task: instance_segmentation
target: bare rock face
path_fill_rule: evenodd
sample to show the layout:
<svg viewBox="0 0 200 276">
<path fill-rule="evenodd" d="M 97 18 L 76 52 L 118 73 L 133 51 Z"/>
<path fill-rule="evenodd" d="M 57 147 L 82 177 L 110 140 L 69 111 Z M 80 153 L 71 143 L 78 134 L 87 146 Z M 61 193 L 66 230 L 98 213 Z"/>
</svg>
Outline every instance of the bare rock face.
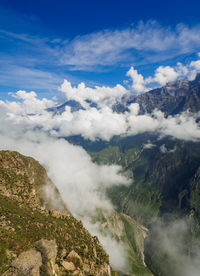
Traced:
<svg viewBox="0 0 200 276">
<path fill-rule="evenodd" d="M 42 257 L 42 261 L 43 265 L 42 264 L 42 269 L 46 276 L 47 275 L 51 276 L 53 275 L 57 275 L 55 271 L 56 271 L 55 260 L 56 262 L 57 250 L 57 245 L 55 241 L 53 240 L 47 240 L 41 239 L 35 243 L 35 248 L 40 252 Z"/>
<path fill-rule="evenodd" d="M 23 156 L 17 152 L 7 151 L 0 151 L 0 194 L 1 194 L 23 205 L 24 199 L 26 197 L 26 204 L 30 206 L 34 210 L 40 210 L 40 212 L 44 212 L 50 209 L 55 209 L 55 213 L 58 205 L 57 217 L 60 210 L 66 214 L 69 214 L 56 187 L 48 177 L 46 171 L 39 163 L 39 162 L 30 157 Z"/>
<path fill-rule="evenodd" d="M 49 276 L 57 276 L 57 272 L 59 272 L 59 270 L 56 264 L 55 263 L 57 255 L 57 245 L 55 241 L 53 240 L 47 240 L 41 239 L 35 243 L 35 248 L 33 248 L 27 251 L 23 252 L 16 258 L 14 260 L 12 263 L 12 267 L 11 268 L 6 275 L 9 276 L 38 276 L 42 275 Z"/>
<path fill-rule="evenodd" d="M 35 276 L 39 276 L 40 274 L 40 268 L 42 264 L 42 258 L 41 253 L 37 251 L 34 249 L 30 249 L 30 250 L 23 252 L 12 262 L 12 266 L 14 269 L 13 275 L 22 276 L 30 276 L 28 275 Z"/>
</svg>

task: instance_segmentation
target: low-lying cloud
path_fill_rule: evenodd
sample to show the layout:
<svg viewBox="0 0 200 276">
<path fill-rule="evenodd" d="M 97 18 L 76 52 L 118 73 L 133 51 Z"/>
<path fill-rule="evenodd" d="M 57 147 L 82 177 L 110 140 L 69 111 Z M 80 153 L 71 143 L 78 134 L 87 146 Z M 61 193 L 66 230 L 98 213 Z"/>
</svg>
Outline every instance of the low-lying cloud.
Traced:
<svg viewBox="0 0 200 276">
<path fill-rule="evenodd" d="M 109 235 L 100 234 L 98 224 L 94 225 L 92 218 L 97 216 L 97 212 L 100 208 L 104 212 L 112 212 L 114 208 L 106 193 L 107 188 L 119 185 L 129 185 L 132 181 L 121 173 L 122 167 L 114 165 L 109 166 L 94 164 L 85 150 L 80 147 L 72 145 L 65 140 L 52 138 L 40 131 L 26 131 L 24 128 L 20 129 L 18 125 L 15 125 L 9 122 L 7 126 L 0 130 L 0 149 L 20 151 L 23 155 L 31 156 L 40 162 L 46 168 L 48 175 L 52 180 L 58 189 L 67 207 L 76 218 L 81 219 L 92 235 L 97 235 L 104 248 L 110 255 L 110 259 L 112 266 L 116 269 L 123 269 L 127 256 L 124 248 L 123 243 L 115 241 L 115 239 Z M 53 203 L 54 197 L 51 190 L 47 192 Z M 58 202 L 55 198 L 55 204 L 58 208 Z"/>
<path fill-rule="evenodd" d="M 23 130 L 30 131 L 34 129 L 38 129 L 42 132 L 48 133 L 49 136 L 54 138 L 67 137 L 74 135 L 81 135 L 83 138 L 92 140 L 92 141 L 100 139 L 108 141 L 115 135 L 129 136 L 147 132 L 156 132 L 162 135 L 168 135 L 178 139 L 196 141 L 200 140 L 200 129 L 197 120 L 200 114 L 191 114 L 187 111 L 175 116 L 168 116 L 167 119 L 161 111 L 156 110 L 151 114 L 139 115 L 139 105 L 136 103 L 129 105 L 129 110 L 123 113 L 118 113 L 113 111 L 112 107 L 104 103 L 109 101 L 105 96 L 99 97 L 100 99 L 97 103 L 97 107 L 92 107 L 86 102 L 84 97 L 79 101 L 85 103 L 84 108 L 76 111 L 72 111 L 70 106 L 66 106 L 64 111 L 61 113 L 52 113 L 46 109 L 54 104 L 53 100 L 41 99 L 43 100 L 38 99 L 36 94 L 33 92 L 28 93 L 24 91 L 19 91 L 13 96 L 21 101 L 5 102 L 0 100 L 0 112 L 2 115 L 1 122 L 3 119 L 2 126 L 2 130 L 6 127 L 5 122 L 6 120 L 6 124 L 12 124 Z M 120 98 L 118 96 L 114 97 L 112 91 L 110 103 Z M 92 93 L 99 93 L 94 90 Z M 77 95 L 80 97 L 81 93 Z"/>
<path fill-rule="evenodd" d="M 156 224 L 152 229 L 153 237 L 151 243 L 152 257 L 157 264 L 160 264 L 163 257 L 165 258 L 165 262 L 159 267 L 159 271 L 162 271 L 163 275 L 167 275 L 180 276 L 178 275 L 187 276 L 199 276 L 200 266 L 199 260 L 200 256 L 200 244 L 196 241 L 192 241 L 191 226 L 192 221 L 185 219 L 180 219 L 166 224 L 158 220 Z"/>
</svg>

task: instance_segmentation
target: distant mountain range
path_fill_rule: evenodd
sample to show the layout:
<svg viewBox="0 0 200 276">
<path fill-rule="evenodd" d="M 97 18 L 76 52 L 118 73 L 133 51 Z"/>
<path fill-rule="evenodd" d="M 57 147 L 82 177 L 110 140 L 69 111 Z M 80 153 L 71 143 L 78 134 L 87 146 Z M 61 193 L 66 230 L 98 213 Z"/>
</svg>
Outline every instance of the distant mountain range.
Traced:
<svg viewBox="0 0 200 276">
<path fill-rule="evenodd" d="M 194 81 L 190 81 L 187 79 L 183 79 L 173 82 L 171 82 L 164 86 L 163 87 L 154 89 L 142 94 L 138 95 L 129 94 L 124 96 L 119 102 L 113 105 L 113 111 L 120 112 L 124 112 L 128 110 L 128 106 L 133 103 L 138 103 L 140 107 L 140 114 L 148 113 L 152 113 L 153 109 L 157 109 L 165 113 L 165 115 L 175 115 L 183 111 L 188 110 L 192 112 L 198 112 L 200 109 L 200 73 L 198 73 Z M 50 112 L 61 113 L 64 111 L 66 106 L 71 107 L 71 111 L 74 112 L 84 108 L 82 107 L 80 103 L 74 100 L 69 100 L 58 106 L 46 109 Z M 96 103 L 94 103 L 88 100 L 87 103 L 92 107 L 96 107 Z"/>
</svg>

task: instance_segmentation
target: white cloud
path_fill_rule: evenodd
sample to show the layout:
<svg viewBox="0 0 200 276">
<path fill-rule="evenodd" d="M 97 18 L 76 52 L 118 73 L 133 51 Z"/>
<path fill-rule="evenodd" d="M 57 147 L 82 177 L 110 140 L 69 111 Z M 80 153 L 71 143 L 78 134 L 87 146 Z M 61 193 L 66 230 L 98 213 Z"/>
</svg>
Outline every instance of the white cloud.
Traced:
<svg viewBox="0 0 200 276">
<path fill-rule="evenodd" d="M 199 50 L 200 42 L 200 26 L 198 25 L 191 27 L 182 24 L 178 24 L 175 28 L 165 27 L 154 21 L 149 21 L 145 23 L 142 22 L 132 25 L 128 28 L 117 30 L 105 30 L 76 37 L 70 40 L 69 38 L 62 39 L 58 37 L 52 39 L 47 37 L 32 36 L 25 34 L 16 33 L 0 30 L 2 39 L 6 40 L 11 38 L 13 43 L 17 46 L 19 41 L 24 47 L 23 55 L 16 53 L 15 62 L 14 64 L 22 65 L 21 60 L 25 61 L 27 59 L 32 69 L 38 64 L 59 66 L 66 65 L 68 69 L 91 70 L 107 66 L 115 66 L 121 64 L 126 64 L 134 63 L 135 65 L 142 64 L 146 64 L 169 59 L 184 54 L 192 53 Z"/>
<path fill-rule="evenodd" d="M 10 57 L 6 57 L 6 59 L 4 60 L 5 57 L 1 57 L 2 63 L 2 65 L 0 69 L 1 78 L 0 79 L 0 84 L 6 86 L 10 87 L 12 86 L 21 88 L 26 89 L 42 89 L 46 90 L 53 89 L 57 89 L 58 85 L 62 82 L 63 78 L 62 76 L 52 72 L 49 72 L 45 70 L 41 70 L 33 68 L 32 64 L 28 66 L 23 65 L 28 63 L 26 59 L 23 60 L 24 64 L 22 65 L 16 65 L 18 61 L 9 61 Z M 13 62 L 15 65 L 9 63 Z"/>
<path fill-rule="evenodd" d="M 62 53 L 61 60 L 61 64 L 69 65 L 77 69 L 83 70 L 87 70 L 95 66 L 103 66 L 117 64 L 121 62 L 128 62 L 132 61 L 136 64 L 140 63 L 153 62 L 163 59 L 169 59 L 181 54 L 194 52 L 194 51 L 199 49 L 200 43 L 200 26 L 189 27 L 180 23 L 174 30 L 160 26 L 156 21 L 150 21 L 145 24 L 142 22 L 129 28 L 120 30 L 107 30 L 78 37 L 67 43 Z M 136 50 L 137 55 L 134 54 Z"/>
<path fill-rule="evenodd" d="M 183 78 L 187 78 L 190 80 L 194 80 L 196 76 L 197 73 L 200 72 L 200 60 L 195 60 L 197 61 L 193 61 L 186 65 L 181 64 L 183 63 L 178 62 L 175 67 L 167 66 L 161 66 L 157 67 L 152 78 L 152 76 L 146 78 L 141 74 L 139 74 L 137 70 L 132 67 L 130 69 L 127 73 L 127 76 L 131 77 L 132 81 L 131 90 L 137 94 L 146 92 L 147 91 L 151 89 L 148 85 L 153 84 L 157 86 L 163 86 L 170 82 L 175 81 L 178 79 Z"/>
<path fill-rule="evenodd" d="M 63 199 L 71 213 L 77 218 L 82 220 L 85 226 L 94 234 L 98 236 L 104 247 L 109 253 L 112 266 L 121 268 L 124 263 L 127 256 L 123 248 L 123 243 L 117 243 L 115 239 L 108 235 L 106 237 L 101 234 L 98 229 L 98 225 L 94 225 L 90 218 L 96 217 L 98 209 L 108 212 L 112 212 L 114 208 L 111 203 L 106 194 L 106 189 L 113 186 L 120 185 L 129 185 L 131 181 L 121 174 L 121 166 L 112 165 L 110 166 L 94 164 L 85 150 L 80 147 L 72 145 L 63 139 L 56 139 L 48 136 L 44 132 L 30 129 L 25 131 L 23 125 L 13 124 L 9 120 L 5 125 L 5 119 L 1 115 L 0 122 L 4 122 L 4 126 L 0 131 L 0 149 L 20 151 L 23 155 L 31 156 L 40 162 L 46 168 L 48 175 L 52 180 L 60 192 Z M 52 196 L 50 201 L 54 202 L 54 196 L 51 191 L 48 191 L 48 196 Z M 58 208 L 58 202 L 56 199 L 55 204 Z"/>
<path fill-rule="evenodd" d="M 146 144 L 143 145 L 143 148 L 146 149 L 150 149 L 156 146 L 155 144 L 151 143 L 151 142 L 149 139 Z"/>
<path fill-rule="evenodd" d="M 87 107 L 88 105 L 85 100 L 88 100 L 98 104 L 99 105 L 105 105 L 105 104 L 110 106 L 114 104 L 117 99 L 119 100 L 122 96 L 128 92 L 124 87 L 118 84 L 115 87 L 95 86 L 95 88 L 86 87 L 85 83 L 81 83 L 76 87 L 72 87 L 71 83 L 66 80 L 65 79 L 63 83 L 59 89 L 62 93 L 64 93 L 67 99 L 70 100 L 74 100 L 79 102 L 83 107 Z"/>
<path fill-rule="evenodd" d="M 41 112 L 45 112 L 45 109 L 55 104 L 54 101 L 46 99 L 46 98 L 41 99 L 41 100 L 37 98 L 37 94 L 34 91 L 28 92 L 21 90 L 20 90 L 14 94 L 10 94 L 15 98 L 22 101 L 17 102 L 13 101 L 8 101 L 6 102 L 0 101 L 0 106 L 6 108 L 8 113 L 13 114 L 24 115 L 33 114 L 31 113 L 37 114 Z"/>
<path fill-rule="evenodd" d="M 139 93 L 147 91 L 147 88 L 145 86 L 145 82 L 144 78 L 140 73 L 139 75 L 137 70 L 135 70 L 132 66 L 129 71 L 128 71 L 126 75 L 130 77 L 131 77 L 132 81 L 132 85 L 131 87 L 134 92 Z"/>
<path fill-rule="evenodd" d="M 167 83 L 173 81 L 174 81 L 179 77 L 179 73 L 175 71 L 175 69 L 169 66 L 160 66 L 156 69 L 154 78 L 152 80 L 151 78 L 147 80 L 147 83 L 150 83 L 155 82 L 163 86 Z"/>
<path fill-rule="evenodd" d="M 124 113 L 113 112 L 112 105 L 130 92 L 119 84 L 113 87 L 97 86 L 93 88 L 86 87 L 84 83 L 80 83 L 77 87 L 73 87 L 69 81 L 65 80 L 59 89 L 65 96 L 68 100 L 76 100 L 86 109 L 72 112 L 70 107 L 66 106 L 64 112 L 56 114 L 48 112 L 47 108 L 57 105 L 55 101 L 44 98 L 39 100 L 37 95 L 34 91 L 28 92 L 20 89 L 16 94 L 12 94 L 14 101 L 0 101 L 0 111 L 4 116 L 5 120 L 24 129 L 24 131 L 31 131 L 36 128 L 43 132 L 47 132 L 51 137 L 67 137 L 73 135 L 82 135 L 84 138 L 92 140 L 100 139 L 108 141 L 115 135 L 133 135 L 147 131 L 151 132 L 155 131 L 165 135 L 169 135 L 179 139 L 190 140 L 197 141 L 200 137 L 199 124 L 195 121 L 198 115 L 192 115 L 186 112 L 173 117 L 165 118 L 162 112 L 156 111 L 152 114 L 147 114 L 139 115 L 139 104 L 131 104 L 128 111 Z M 191 77 L 193 73 L 198 71 L 193 69 L 193 62 L 188 65 L 184 65 L 178 62 L 174 69 L 168 66 L 156 68 L 154 77 L 147 77 L 146 79 L 132 67 L 127 74 L 133 80 L 132 88 L 136 93 L 147 89 L 145 85 L 156 81 L 164 84 L 182 74 L 185 74 Z M 98 107 L 90 107 L 88 100 L 96 104 Z M 2 130 L 5 125 L 2 122 Z"/>
<path fill-rule="evenodd" d="M 156 237 L 156 239 L 152 241 L 153 245 L 158 251 L 161 256 L 165 256 L 169 263 L 170 259 L 170 266 L 173 271 L 173 275 L 192 276 L 199 276 L 200 266 L 199 260 L 200 256 L 200 246 L 197 241 L 194 247 L 194 241 L 191 241 L 190 245 L 189 245 L 192 249 L 192 254 L 189 254 L 188 245 L 185 241 L 191 234 L 189 234 L 191 226 L 191 222 L 187 220 L 180 219 L 167 224 L 158 220 L 157 224 L 152 229 L 152 231 Z"/>
<path fill-rule="evenodd" d="M 92 140 L 100 139 L 108 141 L 115 135 L 134 135 L 148 131 L 151 132 L 156 132 L 174 137 L 179 139 L 196 141 L 200 139 L 200 131 L 198 123 L 195 121 L 199 114 L 192 114 L 185 112 L 174 117 L 170 116 L 166 118 L 162 112 L 158 111 L 154 111 L 153 114 L 139 114 L 139 104 L 131 104 L 128 111 L 124 113 L 119 113 L 113 112 L 112 108 L 105 105 L 99 108 L 89 107 L 84 110 L 79 110 L 71 113 L 71 107 L 66 107 L 64 112 L 60 114 L 53 114 L 47 111 L 44 108 L 51 105 L 51 101 L 45 99 L 39 100 L 34 93 L 29 94 L 23 91 L 17 92 L 17 97 L 24 98 L 22 102 L 6 102 L 0 101 L 0 110 L 4 117 L 7 123 L 15 125 L 28 131 L 39 128 L 41 132 L 47 132 L 53 137 L 67 137 L 73 135 L 82 135 L 84 138 Z M 2 132 L 4 128 L 4 124 L 2 122 Z M 35 114 L 29 114 L 33 112 L 39 112 Z"/>
<path fill-rule="evenodd" d="M 199 71 L 200 69 L 200 60 L 196 60 L 198 61 L 193 61 L 190 63 L 190 67 L 192 67 L 197 70 Z"/>
<path fill-rule="evenodd" d="M 190 54 L 199 51 L 200 43 L 200 25 L 190 27 L 178 24 L 173 30 L 169 27 L 163 27 L 153 20 L 146 23 L 141 22 L 125 29 L 115 30 L 104 30 L 99 32 L 76 37 L 71 40 L 67 38 L 63 39 L 57 37 L 53 39 L 46 37 L 30 36 L 26 34 L 14 33 L 0 30 L 2 42 L 12 39 L 13 47 L 12 53 L 4 53 L 0 54 L 2 69 L 0 69 L 1 78 L 0 83 L 8 87 L 14 87 L 26 89 L 43 89 L 48 90 L 56 89 L 66 76 L 66 70 L 80 70 L 89 71 L 108 70 L 118 66 L 126 68 L 132 64 L 135 67 L 139 65 L 145 65 L 171 59 L 182 54 Z M 133 85 L 134 92 L 144 92 L 145 85 L 140 81 Z M 172 79 L 172 75 L 167 74 L 164 79 L 158 78 L 159 82 L 163 84 L 165 79 L 167 81 Z M 72 75 L 68 75 L 67 79 L 78 81 Z M 20 42 L 23 47 L 23 52 L 17 50 Z"/>
</svg>

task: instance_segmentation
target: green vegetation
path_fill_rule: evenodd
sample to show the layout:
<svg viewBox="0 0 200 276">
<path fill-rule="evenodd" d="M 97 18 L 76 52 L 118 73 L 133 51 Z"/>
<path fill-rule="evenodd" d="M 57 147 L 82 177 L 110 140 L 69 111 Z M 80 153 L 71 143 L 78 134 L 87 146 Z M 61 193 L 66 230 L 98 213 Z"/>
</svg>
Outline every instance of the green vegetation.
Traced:
<svg viewBox="0 0 200 276">
<path fill-rule="evenodd" d="M 109 145 L 99 152 L 89 152 L 94 161 L 101 164 L 117 164 L 121 165 L 125 174 L 132 175 L 132 184 L 128 187 L 114 187 L 108 190 L 108 194 L 115 205 L 118 212 L 122 212 L 130 216 L 140 223 L 152 229 L 157 220 L 161 218 L 165 220 L 165 214 L 167 213 L 169 217 L 173 217 L 185 219 L 190 218 L 191 223 L 190 232 L 183 242 L 187 244 L 188 240 L 192 248 L 196 248 L 200 241 L 200 171 L 199 167 L 200 161 L 200 143 L 194 142 L 186 142 L 178 140 L 173 140 L 166 137 L 161 139 L 157 139 L 156 135 L 145 134 L 132 137 L 113 139 Z M 173 275 L 175 264 L 169 255 L 161 249 L 159 244 L 154 245 L 155 237 L 150 235 L 151 240 L 146 247 L 146 262 L 155 275 Z M 138 247 L 134 243 L 134 233 L 133 229 L 129 229 L 127 233 L 129 241 L 134 249 L 132 252 Z M 132 259 L 133 268 L 137 269 L 137 254 Z M 155 146 L 146 149 L 142 146 L 150 142 Z M 164 154 L 160 149 L 163 144 L 167 150 Z M 191 249 L 192 254 L 197 254 Z"/>
<path fill-rule="evenodd" d="M 134 273 L 134 275 L 141 276 L 139 275 L 145 276 L 149 276 L 153 274 L 149 271 L 149 270 L 144 264 L 144 257 L 143 253 L 144 249 L 144 236 L 145 230 L 133 220 L 131 218 L 121 214 L 121 218 L 123 222 L 125 231 L 125 239 L 129 245 L 130 249 L 128 250 L 129 256 L 129 261 L 128 259 L 131 269 L 131 273 Z"/>
<path fill-rule="evenodd" d="M 92 271 L 98 271 L 102 265 L 109 262 L 108 256 L 101 246 L 97 238 L 91 236 L 87 230 L 83 227 L 82 223 L 71 216 L 66 210 L 60 197 L 60 205 L 63 209 L 63 214 L 52 210 L 47 211 L 49 206 L 42 198 L 42 187 L 48 185 L 52 188 L 52 183 L 47 177 L 45 169 L 34 159 L 23 156 L 16 152 L 2 151 L 0 154 L 0 276 L 10 268 L 12 260 L 21 253 L 33 247 L 35 242 L 42 239 L 55 240 L 58 247 L 58 253 L 57 264 L 61 265 L 62 258 L 61 256 L 64 249 L 68 255 L 74 249 L 80 257 L 84 263 L 92 266 Z M 46 209 L 40 207 L 45 203 Z"/>
</svg>

